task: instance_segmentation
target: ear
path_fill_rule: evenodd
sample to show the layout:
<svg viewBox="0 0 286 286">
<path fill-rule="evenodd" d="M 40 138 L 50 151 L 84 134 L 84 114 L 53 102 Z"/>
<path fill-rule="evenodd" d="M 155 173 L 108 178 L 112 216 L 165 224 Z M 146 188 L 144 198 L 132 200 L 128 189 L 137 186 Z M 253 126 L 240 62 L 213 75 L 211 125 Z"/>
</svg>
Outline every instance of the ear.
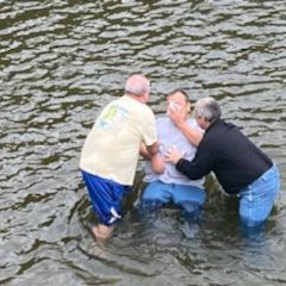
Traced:
<svg viewBox="0 0 286 286">
<path fill-rule="evenodd" d="M 150 95 L 148 92 L 145 92 L 143 97 L 144 97 L 145 104 L 146 103 L 149 101 Z"/>
<path fill-rule="evenodd" d="M 190 113 L 191 109 L 191 103 L 189 101 L 187 104 L 187 112 Z"/>
</svg>

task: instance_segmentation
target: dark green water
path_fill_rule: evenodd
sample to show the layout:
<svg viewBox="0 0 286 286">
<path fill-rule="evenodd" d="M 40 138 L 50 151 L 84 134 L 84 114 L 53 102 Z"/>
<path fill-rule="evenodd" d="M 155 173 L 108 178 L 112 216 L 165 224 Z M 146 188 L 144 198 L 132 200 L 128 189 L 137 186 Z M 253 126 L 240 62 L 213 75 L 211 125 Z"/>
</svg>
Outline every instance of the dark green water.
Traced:
<svg viewBox="0 0 286 286">
<path fill-rule="evenodd" d="M 0 285 L 161 285 L 213 285 L 286 285 L 286 200 L 285 196 L 286 160 L 286 2 L 281 0 L 271 1 L 230 0 L 186 1 L 182 0 L 146 1 L 75 0 L 25 1 L 0 0 L 0 185 L 1 189 L 0 202 Z M 194 100 L 204 96 L 213 96 L 221 103 L 225 118 L 242 127 L 245 133 L 276 161 L 282 177 L 282 191 L 281 196 L 261 235 L 253 240 L 245 239 L 240 232 L 237 215 L 237 202 L 220 196 L 215 185 L 209 184 L 210 192 L 201 223 L 196 229 L 190 229 L 176 209 L 163 209 L 150 225 L 142 223 L 131 207 L 141 189 L 142 161 L 138 167 L 138 174 L 133 195 L 127 202 L 125 217 L 103 255 L 95 246 L 86 227 L 94 220 L 78 168 L 79 154 L 85 138 L 101 107 L 122 93 L 124 82 L 128 74 L 139 71 L 147 75 L 152 80 L 152 96 L 150 105 L 157 115 L 164 112 L 163 95 L 175 88 L 185 88 Z"/>
</svg>

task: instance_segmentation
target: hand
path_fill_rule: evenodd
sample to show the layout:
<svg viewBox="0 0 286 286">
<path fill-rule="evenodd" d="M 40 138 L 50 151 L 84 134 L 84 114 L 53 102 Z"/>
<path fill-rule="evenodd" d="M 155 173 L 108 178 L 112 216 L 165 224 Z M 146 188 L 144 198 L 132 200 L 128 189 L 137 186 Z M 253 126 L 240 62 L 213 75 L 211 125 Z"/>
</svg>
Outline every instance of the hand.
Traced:
<svg viewBox="0 0 286 286">
<path fill-rule="evenodd" d="M 182 110 L 176 109 L 168 109 L 168 113 L 167 113 L 169 117 L 173 122 L 176 126 L 180 126 L 179 125 L 184 123 L 185 121 L 185 116 L 184 112 L 180 111 Z"/>
<path fill-rule="evenodd" d="M 183 158 L 184 154 L 184 152 L 178 153 L 180 152 L 178 152 L 172 148 L 171 148 L 167 150 L 165 157 L 167 162 L 170 162 L 174 164 L 178 164 L 177 163 L 181 158 Z"/>
<path fill-rule="evenodd" d="M 151 165 L 152 169 L 155 173 L 160 174 L 164 172 L 165 170 L 165 162 L 164 157 L 163 159 L 160 155 L 156 154 L 157 155 L 152 156 L 151 161 Z"/>
</svg>

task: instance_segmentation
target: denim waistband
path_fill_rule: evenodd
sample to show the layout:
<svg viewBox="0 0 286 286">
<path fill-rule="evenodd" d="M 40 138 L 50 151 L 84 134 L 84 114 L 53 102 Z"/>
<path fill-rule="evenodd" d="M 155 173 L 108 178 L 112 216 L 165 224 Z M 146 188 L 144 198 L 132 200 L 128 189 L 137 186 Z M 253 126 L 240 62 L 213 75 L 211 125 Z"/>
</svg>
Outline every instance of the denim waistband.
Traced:
<svg viewBox="0 0 286 286">
<path fill-rule="evenodd" d="M 260 184 L 265 182 L 271 178 L 275 179 L 275 175 L 276 175 L 278 180 L 280 181 L 278 170 L 276 164 L 274 163 L 271 168 L 266 171 L 258 178 L 253 182 L 243 189 L 236 195 L 239 197 L 240 197 L 242 193 L 249 191 L 250 189 L 258 187 Z"/>
</svg>

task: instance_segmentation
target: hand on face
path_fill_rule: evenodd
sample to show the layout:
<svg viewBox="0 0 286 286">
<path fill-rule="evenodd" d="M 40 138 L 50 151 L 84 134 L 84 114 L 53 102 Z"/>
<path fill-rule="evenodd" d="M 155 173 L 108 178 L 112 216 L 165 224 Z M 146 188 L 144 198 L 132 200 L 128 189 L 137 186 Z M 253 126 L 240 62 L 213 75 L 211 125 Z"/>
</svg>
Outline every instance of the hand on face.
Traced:
<svg viewBox="0 0 286 286">
<path fill-rule="evenodd" d="M 181 112 L 183 111 L 177 108 L 172 109 L 170 108 L 167 113 L 170 119 L 177 125 L 179 125 L 179 124 L 184 122 L 185 120 L 185 116 L 186 118 L 185 112 Z"/>
<path fill-rule="evenodd" d="M 180 124 L 185 122 L 188 117 L 188 114 L 190 106 L 188 102 L 183 94 L 179 92 L 176 93 L 168 96 L 167 101 L 168 104 L 167 109 L 167 114 L 172 121 L 173 121 L 175 125 L 179 126 Z"/>
</svg>

